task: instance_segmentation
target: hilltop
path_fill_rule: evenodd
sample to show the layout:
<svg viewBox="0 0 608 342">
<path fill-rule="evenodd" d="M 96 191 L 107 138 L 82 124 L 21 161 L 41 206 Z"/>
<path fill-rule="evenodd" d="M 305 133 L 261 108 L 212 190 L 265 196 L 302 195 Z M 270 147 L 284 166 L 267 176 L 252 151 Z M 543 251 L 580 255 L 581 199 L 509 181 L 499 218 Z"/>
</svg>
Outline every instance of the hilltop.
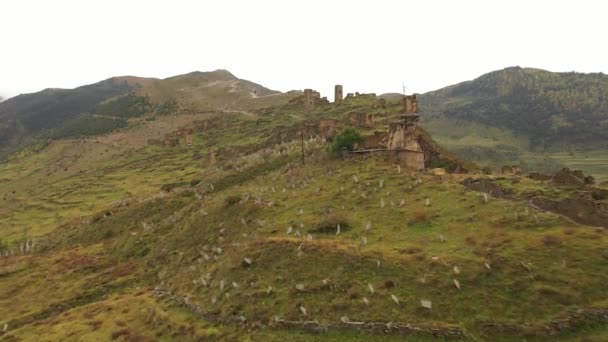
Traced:
<svg viewBox="0 0 608 342">
<path fill-rule="evenodd" d="M 386 155 L 329 153 L 330 141 L 345 128 L 352 128 L 364 138 L 363 147 L 374 147 L 403 111 L 400 97 L 382 100 L 371 93 L 352 96 L 337 104 L 315 97 L 311 106 L 301 91 L 279 94 L 222 72 L 188 74 L 177 79 L 155 80 L 129 93 L 109 99 L 95 109 L 96 115 L 122 118 L 128 125 L 100 134 L 57 138 L 42 146 L 26 148 L 0 165 L 0 293 L 11 294 L 0 299 L 0 322 L 3 338 L 31 340 L 43 334 L 47 339 L 132 340 L 266 340 L 270 341 L 361 340 L 369 341 L 432 340 L 573 340 L 584 335 L 593 342 L 606 339 L 608 306 L 604 284 L 608 281 L 605 223 L 608 190 L 569 170 L 553 177 L 527 176 L 513 172 L 489 176 L 449 152 L 450 146 L 438 145 L 422 126 L 414 129 L 434 155 L 424 161 L 427 171 L 407 168 Z M 466 173 L 446 173 L 436 167 Z"/>
<path fill-rule="evenodd" d="M 421 95 L 421 115 L 427 128 L 444 144 L 449 145 L 454 151 L 467 158 L 488 165 L 499 165 L 511 163 L 523 164 L 529 170 L 553 171 L 563 163 L 585 168 L 589 172 L 607 175 L 608 169 L 602 168 L 608 158 L 606 141 L 608 141 L 608 76 L 603 74 L 557 73 L 531 68 L 510 67 L 483 75 L 475 79 Z"/>
<path fill-rule="evenodd" d="M 280 94 L 247 80 L 240 80 L 224 69 L 211 72 L 195 72 L 165 79 L 143 78 L 131 76 L 114 77 L 98 83 L 73 89 L 48 89 L 35 93 L 16 96 L 0 104 L 0 157 L 8 155 L 25 146 L 46 141 L 46 139 L 97 135 L 105 133 L 127 126 L 127 119 L 152 114 L 161 115 L 208 112 L 215 110 L 234 110 L 250 108 L 252 98 L 266 98 L 270 95 Z M 271 103 L 279 98 L 272 98 L 265 102 L 261 100 L 256 103 Z"/>
</svg>

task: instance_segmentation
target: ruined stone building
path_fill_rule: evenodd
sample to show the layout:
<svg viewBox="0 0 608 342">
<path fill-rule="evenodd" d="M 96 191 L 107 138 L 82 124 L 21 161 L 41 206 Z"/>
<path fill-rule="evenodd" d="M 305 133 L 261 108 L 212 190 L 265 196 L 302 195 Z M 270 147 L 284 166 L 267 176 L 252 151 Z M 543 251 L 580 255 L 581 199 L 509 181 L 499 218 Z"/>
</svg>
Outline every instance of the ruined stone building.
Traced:
<svg viewBox="0 0 608 342">
<path fill-rule="evenodd" d="M 315 109 L 315 106 L 317 102 L 321 99 L 320 97 L 320 93 L 311 89 L 305 89 L 304 92 L 304 105 L 307 110 L 311 111 Z"/>
<path fill-rule="evenodd" d="M 399 161 L 404 162 L 406 166 L 414 169 L 421 170 L 425 168 L 425 154 L 422 146 L 420 143 L 420 130 L 418 126 L 419 117 L 415 114 L 403 114 L 398 121 L 390 123 L 387 138 L 387 149 L 395 152 L 395 156 Z"/>
<path fill-rule="evenodd" d="M 320 119 L 318 127 L 319 131 L 319 135 L 324 139 L 332 139 L 338 132 L 341 128 L 341 125 L 339 121 L 335 119 Z"/>
<path fill-rule="evenodd" d="M 408 168 L 416 170 L 423 170 L 429 166 L 433 160 L 442 160 L 446 165 L 446 170 L 450 172 L 460 172 L 466 169 L 462 163 L 456 158 L 445 151 L 419 126 L 418 105 L 416 95 L 405 96 L 402 101 L 403 107 L 399 119 L 390 123 L 387 131 L 377 131 L 372 135 L 366 137 L 361 150 L 353 151 L 353 154 L 372 155 L 386 157 Z"/>
<path fill-rule="evenodd" d="M 342 103 L 343 97 L 343 86 L 341 85 L 335 85 L 334 103 L 338 104 Z"/>
<path fill-rule="evenodd" d="M 193 134 L 191 130 L 185 130 L 184 132 L 184 136 L 185 144 L 188 146 L 192 146 L 193 140 Z"/>
<path fill-rule="evenodd" d="M 359 127 L 371 128 L 374 127 L 375 123 L 375 115 L 367 113 L 357 112 L 351 112 L 348 116 L 351 125 Z"/>
<path fill-rule="evenodd" d="M 402 100 L 403 108 L 403 112 L 407 114 L 408 113 L 418 113 L 418 107 L 417 98 L 415 94 L 414 95 L 404 96 Z"/>
</svg>

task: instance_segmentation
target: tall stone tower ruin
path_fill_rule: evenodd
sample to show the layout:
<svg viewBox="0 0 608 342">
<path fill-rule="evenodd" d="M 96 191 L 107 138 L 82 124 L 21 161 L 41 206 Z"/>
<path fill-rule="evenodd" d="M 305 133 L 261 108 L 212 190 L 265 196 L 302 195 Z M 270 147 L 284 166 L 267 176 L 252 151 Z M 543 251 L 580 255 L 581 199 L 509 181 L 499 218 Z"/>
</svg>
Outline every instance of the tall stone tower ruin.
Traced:
<svg viewBox="0 0 608 342">
<path fill-rule="evenodd" d="M 334 100 L 335 98 L 335 103 L 338 104 L 342 103 L 343 97 L 343 86 L 341 85 L 335 85 L 335 95 Z"/>
<path fill-rule="evenodd" d="M 414 95 L 404 96 L 402 100 L 403 108 L 403 113 L 408 114 L 413 113 L 417 113 L 418 111 L 418 107 L 417 98 L 415 94 Z"/>
<path fill-rule="evenodd" d="M 304 89 L 304 105 L 307 110 L 310 111 L 314 110 L 315 106 L 315 101 L 313 91 L 312 89 Z"/>
</svg>

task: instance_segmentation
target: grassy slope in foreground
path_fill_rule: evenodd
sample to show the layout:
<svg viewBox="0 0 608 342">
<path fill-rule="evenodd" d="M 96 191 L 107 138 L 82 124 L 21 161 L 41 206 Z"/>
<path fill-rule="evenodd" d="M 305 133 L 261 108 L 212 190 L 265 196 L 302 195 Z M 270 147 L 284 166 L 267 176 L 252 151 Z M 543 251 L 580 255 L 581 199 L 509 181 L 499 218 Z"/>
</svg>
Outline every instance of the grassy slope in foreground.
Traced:
<svg viewBox="0 0 608 342">
<path fill-rule="evenodd" d="M 137 140 L 121 140 L 118 133 L 86 146 L 91 149 L 64 170 L 61 148 L 55 152 L 58 159 L 45 152 L 9 165 L 10 184 L 20 190 L 15 181 L 30 190 L 30 201 L 43 201 L 47 192 L 18 174 L 21 167 L 43 180 L 48 159 L 57 161 L 57 174 L 53 178 L 55 201 L 77 193 L 77 200 L 104 208 L 115 199 L 109 195 L 131 190 L 138 196 L 120 197 L 126 204 L 112 209 L 113 215 L 93 222 L 61 219 L 47 225 L 53 232 L 39 239 L 35 254 L 0 258 L 0 291 L 11 295 L 4 298 L 1 326 L 8 322 L 8 334 L 31 340 L 32 333 L 48 326 L 54 337 L 110 336 L 126 326 L 107 322 L 108 314 L 96 314 L 99 305 L 152 308 L 168 319 L 171 328 L 140 309 L 114 315 L 128 327 L 129 335 L 187 339 L 179 334 L 181 325 L 194 332 L 190 339 L 218 334 L 219 339 L 313 340 L 326 337 L 336 340 L 369 338 L 348 330 L 332 330 L 326 335 L 313 335 L 298 331 L 267 328 L 277 318 L 296 321 L 317 319 L 321 324 L 338 324 L 343 316 L 353 321 L 407 322 L 426 328 L 456 327 L 475 339 L 510 339 L 484 327 L 485 321 L 509 324 L 528 334 L 539 333 L 549 319 L 570 315 L 575 308 L 606 307 L 606 237 L 603 231 L 571 223 L 561 217 L 526 208 L 527 203 L 490 198 L 486 204 L 480 194 L 462 188 L 458 175 L 441 178 L 399 170 L 390 163 L 368 159 L 334 160 L 326 158 L 324 143 L 307 141 L 307 166 L 296 165 L 298 142 L 255 153 L 226 158 L 213 165 L 192 159 L 193 151 L 185 147 L 169 148 L 138 145 L 142 150 L 133 150 L 124 146 Z M 239 137 L 247 135 L 246 144 L 258 144 L 285 121 L 296 124 L 306 117 L 289 107 L 268 112 L 262 125 L 248 113 L 227 116 L 230 129 L 197 134 L 194 147 L 204 154 L 211 149 L 242 142 Z M 151 290 L 158 284 L 200 307 L 206 319 L 202 321 L 168 301 L 151 299 Z M 592 332 L 601 340 L 607 327 L 584 322 L 559 336 L 563 339 Z M 312 118 L 339 117 L 353 107 L 339 108 L 330 105 L 307 115 Z M 79 203 L 58 205 L 40 213 L 41 220 L 81 208 Z M 507 180 L 516 191 L 547 187 L 542 182 Z M 158 186 L 165 182 L 184 182 L 186 186 L 168 194 L 158 195 Z M 25 218 L 30 207 L 17 203 L 7 213 L 21 212 Z M 90 193 L 86 185 L 100 176 L 99 193 Z M 421 308 L 421 299 L 432 301 L 432 310 Z M 198 186 L 189 187 L 190 180 L 203 180 Z M 381 334 L 376 340 L 400 339 Z M 92 168 L 80 174 L 79 167 Z M 427 334 L 414 339 L 431 339 Z M 253 262 L 244 266 L 245 257 Z M 104 153 L 100 161 L 93 157 Z"/>
<path fill-rule="evenodd" d="M 398 172 L 394 166 L 369 160 L 331 161 L 323 159 L 286 172 L 277 170 L 255 178 L 232 178 L 234 182 L 217 192 L 209 191 L 210 183 L 203 182 L 198 188 L 130 207 L 92 225 L 63 230 L 68 242 L 93 243 L 103 238 L 113 241 L 107 248 L 109 254 L 122 260 L 142 260 L 150 287 L 159 284 L 186 298 L 219 322 L 230 322 L 233 317 L 245 317 L 247 324 L 268 324 L 277 316 L 286 320 L 316 319 L 325 324 L 337 323 L 344 315 L 354 321 L 407 322 L 436 329 L 451 326 L 460 327 L 473 336 L 496 333 L 484 331 L 483 322 L 495 322 L 517 326 L 532 335 L 549 319 L 566 315 L 576 308 L 605 307 L 606 238 L 602 231 L 574 224 L 558 216 L 538 212 L 522 203 L 493 199 L 485 204 L 479 194 L 466 190 L 457 183 L 458 177 L 444 179 Z M 432 300 L 433 310 L 421 308 L 421 299 Z M 195 192 L 209 192 L 203 200 L 196 200 Z M 252 260 L 250 268 L 243 264 L 246 257 Z M 340 235 L 335 230 L 338 222 L 342 225 Z M 454 279 L 461 285 L 461 291 L 456 288 Z M 396 296 L 400 303 L 394 303 L 391 296 Z M 237 200 L 225 200 L 236 195 Z M 371 294 L 368 283 L 375 289 Z"/>
</svg>

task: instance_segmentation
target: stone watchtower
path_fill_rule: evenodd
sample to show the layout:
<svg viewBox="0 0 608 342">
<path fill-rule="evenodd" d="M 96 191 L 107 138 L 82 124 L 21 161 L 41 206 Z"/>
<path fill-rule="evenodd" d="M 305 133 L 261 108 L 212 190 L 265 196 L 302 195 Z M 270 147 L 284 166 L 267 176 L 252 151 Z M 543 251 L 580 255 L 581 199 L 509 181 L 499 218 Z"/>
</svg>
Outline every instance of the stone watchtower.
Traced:
<svg viewBox="0 0 608 342">
<path fill-rule="evenodd" d="M 315 106 L 315 101 L 312 89 L 304 89 L 304 105 L 306 109 L 310 111 L 314 110 Z"/>
<path fill-rule="evenodd" d="M 418 111 L 418 106 L 416 94 L 408 96 L 404 96 L 402 100 L 403 108 L 403 113 L 408 114 L 413 113 L 417 113 Z"/>
<path fill-rule="evenodd" d="M 342 103 L 343 97 L 343 86 L 341 85 L 335 85 L 335 103 L 338 104 Z"/>
</svg>

